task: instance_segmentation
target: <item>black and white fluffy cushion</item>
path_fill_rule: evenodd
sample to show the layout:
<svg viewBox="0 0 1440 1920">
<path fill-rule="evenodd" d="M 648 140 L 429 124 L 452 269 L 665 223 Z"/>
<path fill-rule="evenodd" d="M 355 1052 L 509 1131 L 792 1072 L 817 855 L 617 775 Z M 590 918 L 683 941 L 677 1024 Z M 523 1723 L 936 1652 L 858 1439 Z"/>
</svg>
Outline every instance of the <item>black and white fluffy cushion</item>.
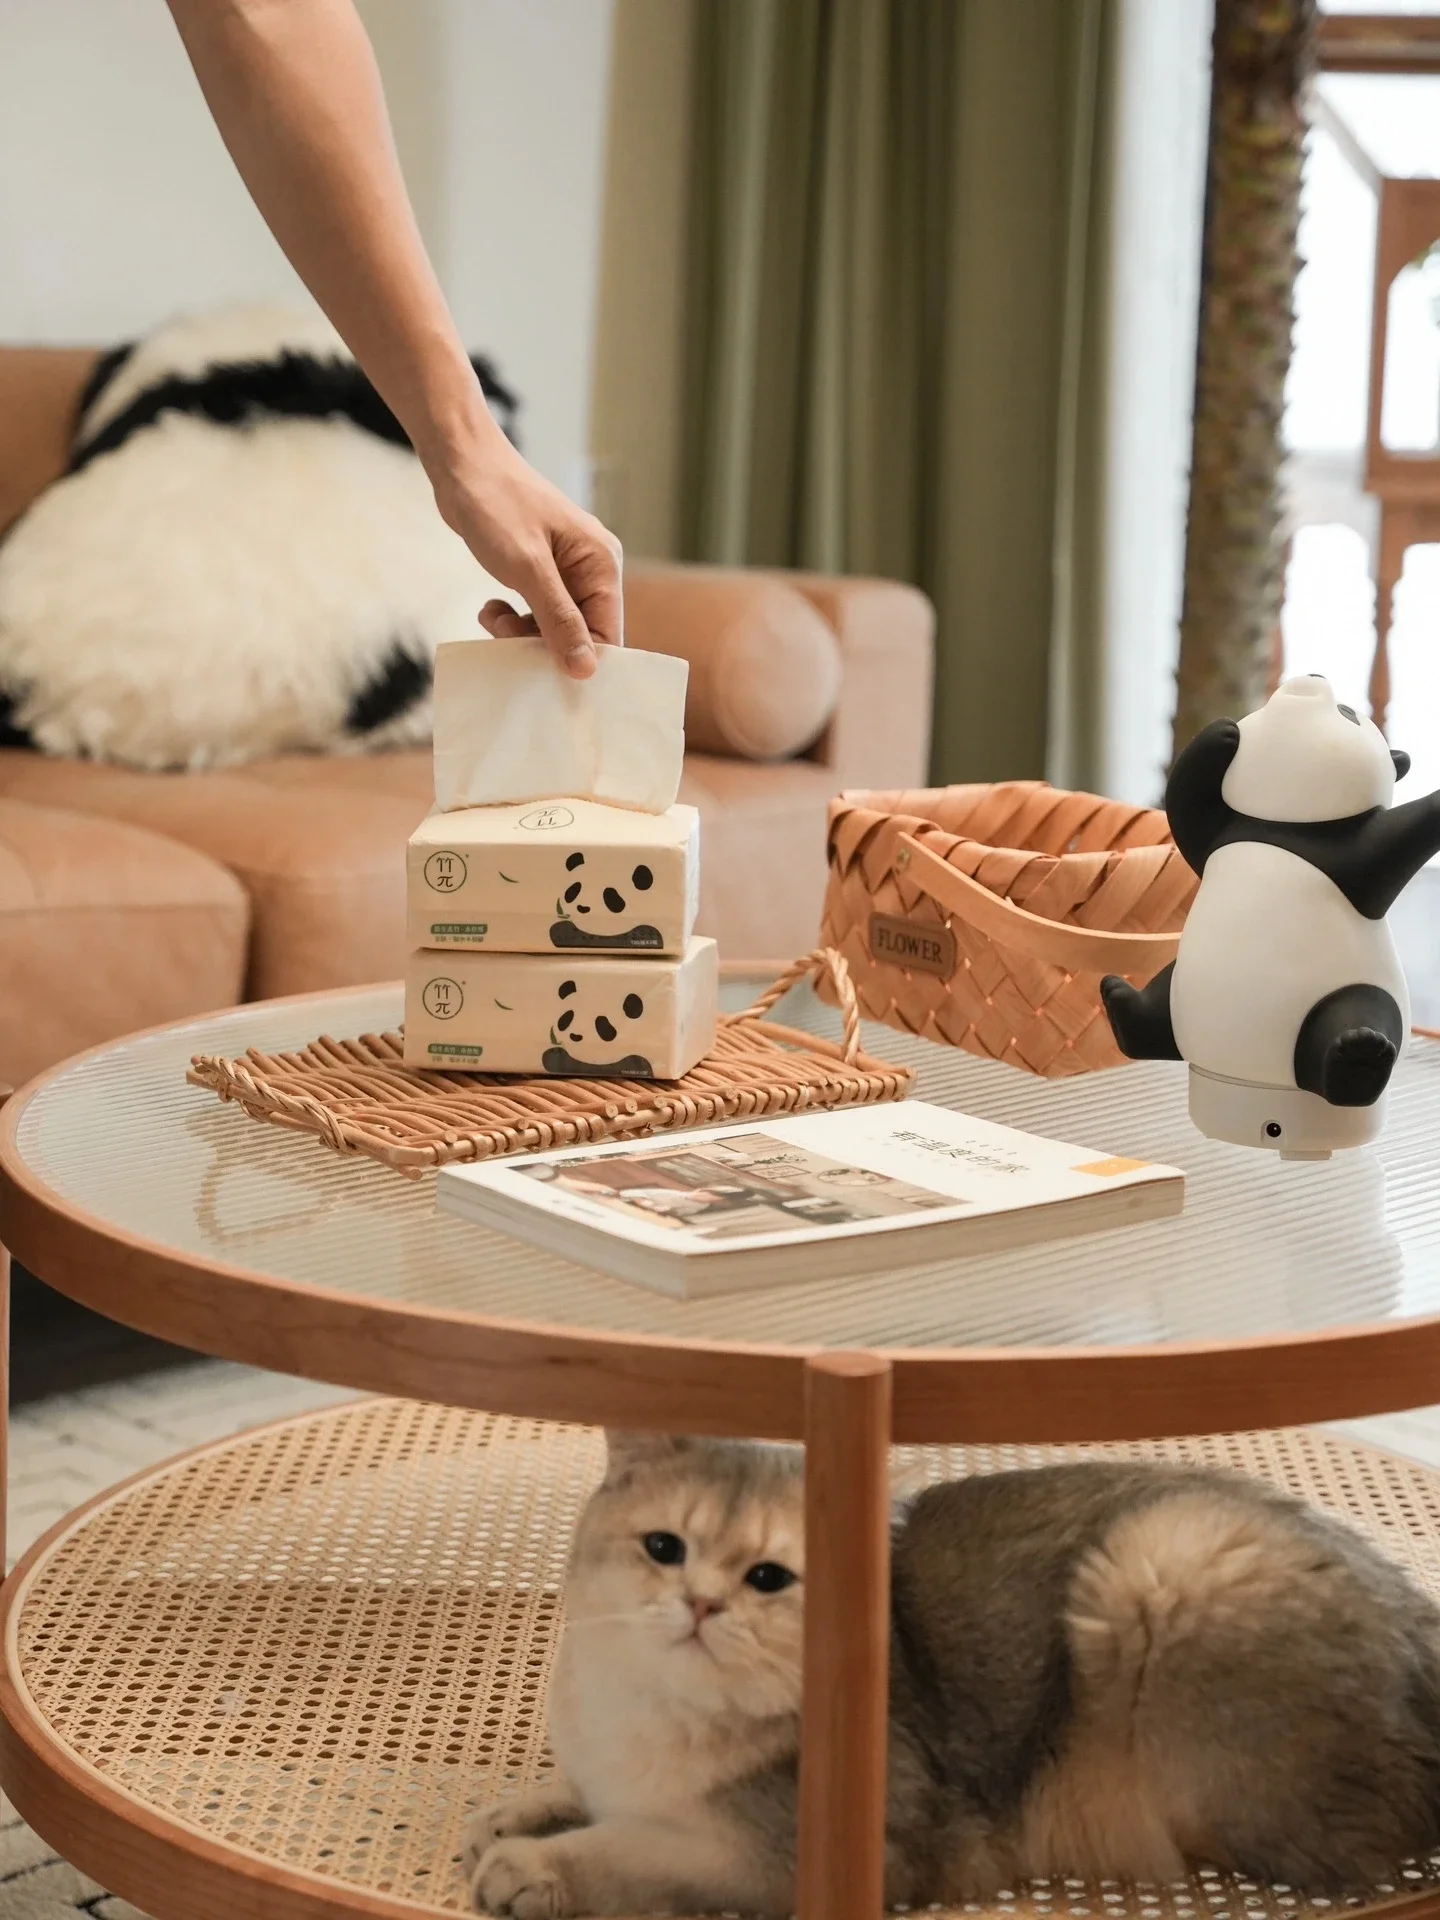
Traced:
<svg viewBox="0 0 1440 1920">
<path fill-rule="evenodd" d="M 428 739 L 432 658 L 438 641 L 478 633 L 477 610 L 499 589 L 439 518 L 429 484 L 398 423 L 322 317 L 257 306 L 176 322 L 105 358 L 83 399 L 69 472 L 35 502 L 0 545 L 0 742 L 156 769 L 214 767 L 290 750 L 360 752 Z M 508 428 L 515 401 L 478 360 L 483 385 Z"/>
</svg>

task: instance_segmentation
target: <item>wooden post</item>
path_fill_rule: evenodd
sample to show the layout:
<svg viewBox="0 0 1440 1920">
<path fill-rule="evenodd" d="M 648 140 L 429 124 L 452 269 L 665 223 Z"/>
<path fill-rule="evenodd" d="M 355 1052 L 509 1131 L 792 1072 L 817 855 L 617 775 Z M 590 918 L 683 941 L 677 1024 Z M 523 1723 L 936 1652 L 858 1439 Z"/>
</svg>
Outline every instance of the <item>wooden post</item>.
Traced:
<svg viewBox="0 0 1440 1920">
<path fill-rule="evenodd" d="M 9 1410 L 10 1283 L 11 1263 L 8 1249 L 0 1242 L 0 1585 L 6 1577 L 6 1559 L 9 1486 L 8 1482 L 9 1460 L 8 1452 Z M 13 1091 L 8 1084 L 0 1083 L 0 1109 L 4 1106 Z"/>
<path fill-rule="evenodd" d="M 840 1353 L 813 1358 L 806 1371 L 806 1528 L 805 1623 L 798 1863 L 799 1920 L 878 1920 L 884 1909 L 885 1817 L 890 1609 L 890 1509 L 888 1459 L 891 1430 L 892 1374 L 890 1364 L 876 1355 Z"/>
<path fill-rule="evenodd" d="M 1391 689 L 1389 654 L 1389 634 L 1393 619 L 1395 592 L 1403 573 L 1407 549 L 1416 532 L 1407 507 L 1382 495 L 1380 502 L 1380 535 L 1375 608 L 1376 641 L 1368 689 L 1372 719 L 1383 735 L 1388 733 L 1388 711 Z"/>
</svg>

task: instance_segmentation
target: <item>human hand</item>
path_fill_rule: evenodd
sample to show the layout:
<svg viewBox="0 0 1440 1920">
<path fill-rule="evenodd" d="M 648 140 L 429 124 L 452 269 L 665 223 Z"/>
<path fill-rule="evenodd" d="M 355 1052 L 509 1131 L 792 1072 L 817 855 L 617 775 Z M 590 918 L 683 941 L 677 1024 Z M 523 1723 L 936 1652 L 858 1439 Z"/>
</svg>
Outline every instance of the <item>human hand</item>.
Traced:
<svg viewBox="0 0 1440 1920">
<path fill-rule="evenodd" d="M 524 614 L 502 598 L 491 600 L 479 612 L 480 623 L 493 637 L 541 636 L 564 671 L 582 680 L 596 671 L 596 645 L 623 645 L 620 543 L 605 527 L 537 473 L 498 432 L 476 464 L 435 477 L 436 500 L 443 517 L 491 574 L 523 596 L 532 611 Z"/>
</svg>

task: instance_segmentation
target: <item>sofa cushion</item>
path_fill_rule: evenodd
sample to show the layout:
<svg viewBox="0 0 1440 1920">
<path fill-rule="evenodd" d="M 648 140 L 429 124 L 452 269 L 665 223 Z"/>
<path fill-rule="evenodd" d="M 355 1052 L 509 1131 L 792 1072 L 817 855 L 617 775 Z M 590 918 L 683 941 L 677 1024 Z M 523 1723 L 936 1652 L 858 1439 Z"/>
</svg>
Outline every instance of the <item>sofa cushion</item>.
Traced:
<svg viewBox="0 0 1440 1920">
<path fill-rule="evenodd" d="M 791 958 L 816 944 L 826 875 L 826 823 L 835 780 L 829 769 L 803 760 L 776 766 L 690 752 L 686 758 L 679 797 L 701 814 L 701 902 L 697 931 L 719 939 L 723 961 Z M 309 756 L 284 757 L 247 767 L 246 778 L 282 790 L 363 793 L 380 783 L 390 796 L 407 796 L 418 820 L 431 800 L 429 755 L 398 752 L 361 761 Z"/>
<path fill-rule="evenodd" d="M 244 771 L 244 777 L 280 789 L 383 795 L 404 799 L 415 811 L 417 820 L 433 806 L 433 769 L 431 752 L 408 750 L 363 757 L 303 755 L 279 756 L 250 763 Z"/>
<path fill-rule="evenodd" d="M 679 797 L 701 814 L 701 904 L 697 930 L 720 940 L 722 960 L 788 960 L 816 944 L 825 880 L 825 833 L 834 777 L 829 769 L 803 760 L 774 767 L 693 752 L 687 754 Z M 363 794 L 380 784 L 389 796 L 408 796 L 417 820 L 431 802 L 429 755 L 399 752 L 361 761 L 298 755 L 257 763 L 245 770 L 245 778 L 280 790 Z"/>
<path fill-rule="evenodd" d="M 842 662 L 836 634 L 803 594 L 783 581 L 734 569 L 629 568 L 624 598 L 629 643 L 685 657 L 691 668 L 686 710 L 686 742 L 691 751 L 758 761 L 786 760 L 810 747 L 830 723 L 840 693 Z"/>
<path fill-rule="evenodd" d="M 174 841 L 115 821 L 0 798 L 0 1079 L 14 1085 L 71 1054 L 132 1030 L 234 1004 L 242 993 L 249 908 L 243 888 L 221 865 Z"/>
<path fill-rule="evenodd" d="M 263 997 L 398 977 L 404 960 L 404 848 L 426 805 L 391 793 L 318 786 L 298 791 L 242 773 L 166 775 L 64 760 L 14 749 L 0 751 L 0 794 L 95 813 L 161 832 L 227 866 L 251 897 L 252 927 L 248 996 Z M 317 759 L 297 763 L 317 768 L 327 763 Z"/>
<path fill-rule="evenodd" d="M 248 989 L 252 998 L 397 977 L 404 966 L 404 842 L 430 805 L 430 759 L 421 751 L 361 759 L 284 756 L 230 774 L 156 775 L 0 750 L 0 792 L 131 821 L 172 836 L 229 867 L 251 895 L 253 923 Z M 835 779 L 831 770 L 803 760 L 775 767 L 692 753 L 687 759 L 679 797 L 701 812 L 702 890 L 699 930 L 720 939 L 723 960 L 787 959 L 815 945 L 825 880 L 825 827 Z"/>
<path fill-rule="evenodd" d="M 679 798 L 697 807 L 701 816 L 701 907 L 696 929 L 719 939 L 722 962 L 788 960 L 816 946 L 826 877 L 826 820 L 834 783 L 829 769 L 804 761 L 774 767 L 697 754 L 688 755 Z"/>
<path fill-rule="evenodd" d="M 777 766 L 691 752 L 687 754 L 679 799 L 696 807 L 701 817 L 701 906 L 696 930 L 719 939 L 722 960 L 788 960 L 814 946 L 818 934 L 826 873 L 825 834 L 835 777 L 829 769 L 803 760 Z M 427 753 L 401 752 L 359 760 L 308 756 L 282 757 L 247 767 L 245 778 L 280 790 L 364 794 L 381 785 L 387 795 L 408 797 L 417 820 L 431 803 L 430 762 Z"/>
</svg>

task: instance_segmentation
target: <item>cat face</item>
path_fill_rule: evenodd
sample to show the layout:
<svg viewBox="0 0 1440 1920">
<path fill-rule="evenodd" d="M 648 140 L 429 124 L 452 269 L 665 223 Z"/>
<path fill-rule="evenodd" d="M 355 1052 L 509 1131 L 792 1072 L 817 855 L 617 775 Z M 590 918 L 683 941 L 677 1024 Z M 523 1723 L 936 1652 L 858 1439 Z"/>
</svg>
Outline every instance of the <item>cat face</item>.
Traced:
<svg viewBox="0 0 1440 1920">
<path fill-rule="evenodd" d="M 803 1457 L 799 1451 L 758 1445 L 611 1435 L 609 1470 L 579 1527 L 566 1593 L 567 1638 L 576 1661 L 604 1661 L 640 1695 L 666 1694 L 700 1711 L 767 1717 L 799 1711 L 803 1610 Z"/>
</svg>

